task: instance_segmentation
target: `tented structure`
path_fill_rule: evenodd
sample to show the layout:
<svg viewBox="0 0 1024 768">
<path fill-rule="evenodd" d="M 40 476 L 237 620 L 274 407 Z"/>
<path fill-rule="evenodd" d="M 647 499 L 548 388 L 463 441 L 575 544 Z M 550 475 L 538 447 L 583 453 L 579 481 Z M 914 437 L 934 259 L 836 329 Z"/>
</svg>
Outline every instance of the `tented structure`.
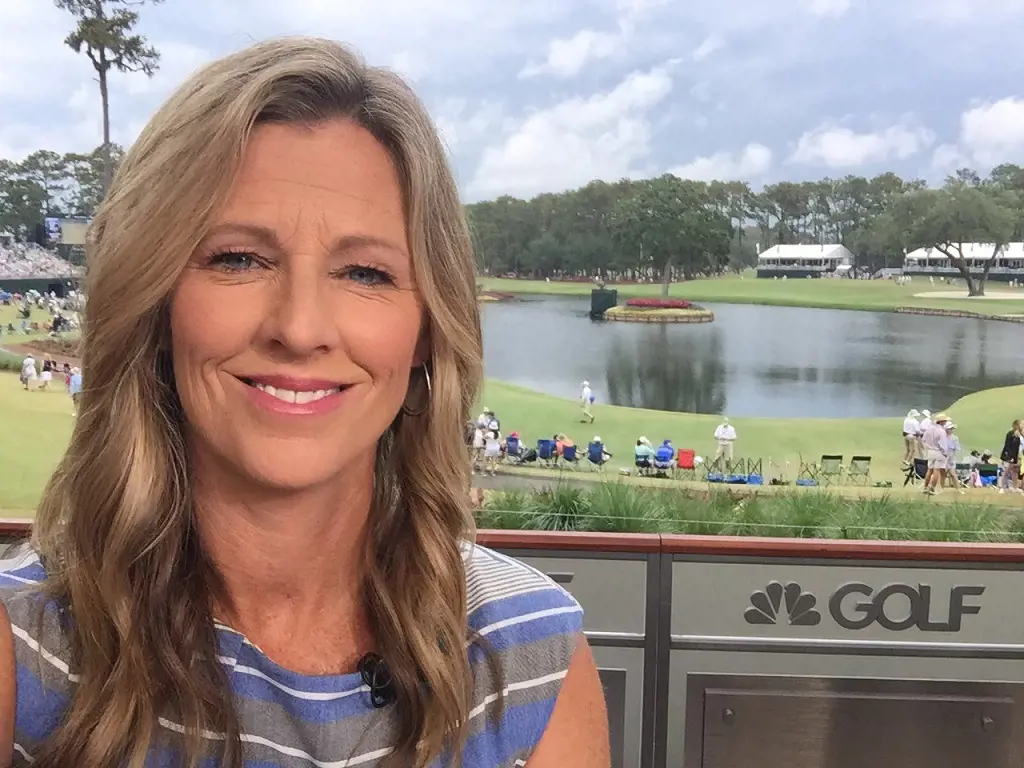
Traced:
<svg viewBox="0 0 1024 768">
<path fill-rule="evenodd" d="M 852 268 L 855 259 L 851 251 L 839 244 L 785 244 L 773 246 L 758 255 L 757 277 L 817 277 L 848 274 Z"/>
<path fill-rule="evenodd" d="M 948 277 L 961 277 L 961 273 L 954 262 L 945 254 L 932 247 L 916 249 L 905 256 L 903 274 Z M 1024 243 L 1009 243 L 1001 249 L 990 266 L 989 279 L 996 281 L 1024 280 Z M 962 247 L 963 256 L 971 271 L 980 275 L 993 257 L 995 245 L 990 243 L 964 243 Z M 957 249 L 949 249 L 955 254 Z"/>
</svg>

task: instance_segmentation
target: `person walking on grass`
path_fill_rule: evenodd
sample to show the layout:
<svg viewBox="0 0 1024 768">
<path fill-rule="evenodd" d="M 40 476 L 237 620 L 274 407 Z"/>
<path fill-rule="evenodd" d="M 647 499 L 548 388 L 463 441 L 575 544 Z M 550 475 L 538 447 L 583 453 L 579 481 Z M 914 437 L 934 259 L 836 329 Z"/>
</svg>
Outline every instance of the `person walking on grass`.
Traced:
<svg viewBox="0 0 1024 768">
<path fill-rule="evenodd" d="M 591 407 L 595 399 L 592 390 L 588 381 L 583 381 L 581 392 L 581 406 L 583 418 L 581 419 L 581 423 L 586 423 L 589 419 L 589 423 L 594 423 L 594 415 L 592 414 Z"/>
<path fill-rule="evenodd" d="M 924 493 L 933 495 L 940 493 L 950 451 L 950 443 L 945 426 L 950 420 L 944 413 L 939 413 L 934 419 L 922 436 L 922 440 L 928 464 L 928 468 L 925 478 Z"/>
<path fill-rule="evenodd" d="M 1021 445 L 1021 420 L 1014 420 L 1004 440 L 1004 444 L 1000 457 L 1002 465 L 1002 473 L 999 480 L 999 494 L 1004 493 L 1008 490 L 1019 491 L 1019 472 Z"/>
</svg>

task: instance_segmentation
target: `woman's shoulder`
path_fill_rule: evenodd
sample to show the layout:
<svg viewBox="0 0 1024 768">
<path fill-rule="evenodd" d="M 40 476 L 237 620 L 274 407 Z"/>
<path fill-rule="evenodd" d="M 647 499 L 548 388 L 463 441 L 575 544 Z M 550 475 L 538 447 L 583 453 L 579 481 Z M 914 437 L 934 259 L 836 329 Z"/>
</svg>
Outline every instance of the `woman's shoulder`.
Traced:
<svg viewBox="0 0 1024 768">
<path fill-rule="evenodd" d="M 474 671 L 473 707 L 470 713 L 468 738 L 463 756 L 466 765 L 480 766 L 525 764 L 545 732 L 582 631 L 583 616 L 581 607 L 571 595 L 542 572 L 518 560 L 473 543 L 465 546 L 470 661 Z"/>
<path fill-rule="evenodd" d="M 487 635 L 507 627 L 532 622 L 540 622 L 548 629 L 576 633 L 582 628 L 582 608 L 569 593 L 541 571 L 521 561 L 477 544 L 465 544 L 464 549 L 467 589 L 467 610 L 471 628 L 480 634 Z"/>
<path fill-rule="evenodd" d="M 37 552 L 29 544 L 25 543 L 9 549 L 5 552 L 0 552 L 0 597 L 4 602 L 13 601 L 17 598 L 27 593 L 44 582 L 46 578 L 46 572 Z"/>
</svg>

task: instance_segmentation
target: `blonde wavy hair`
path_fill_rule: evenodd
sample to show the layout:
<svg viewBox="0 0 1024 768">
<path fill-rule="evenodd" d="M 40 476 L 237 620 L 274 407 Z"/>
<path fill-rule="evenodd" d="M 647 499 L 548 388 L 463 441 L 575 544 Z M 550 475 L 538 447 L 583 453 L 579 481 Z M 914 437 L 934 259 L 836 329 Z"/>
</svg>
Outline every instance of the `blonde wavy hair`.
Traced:
<svg viewBox="0 0 1024 768">
<path fill-rule="evenodd" d="M 463 743 L 472 683 L 467 657 L 466 588 L 460 541 L 473 535 L 462 433 L 480 382 L 482 351 L 471 242 L 445 150 L 423 105 L 398 75 L 368 65 L 342 45 L 322 39 L 290 38 L 261 43 L 210 64 L 191 77 L 156 113 L 125 157 L 91 228 L 82 363 L 87 376 L 71 444 L 46 489 L 35 523 L 34 542 L 50 574 L 45 590 L 69 610 L 68 639 L 79 682 L 64 723 L 34 762 L 40 768 L 123 765 L 141 768 L 148 750 L 171 739 L 157 719 L 171 715 L 187 729 L 179 744 L 190 766 L 207 755 L 202 730 L 226 734 L 218 757 L 225 766 L 241 766 L 239 730 L 225 673 L 219 663 L 210 601 L 220 584 L 198 537 L 182 428 L 184 417 L 169 364 L 168 305 L 180 274 L 230 191 L 253 128 L 263 123 L 314 124 L 341 117 L 364 127 L 387 149 L 400 178 L 415 276 L 425 306 L 431 345 L 432 397 L 420 375 L 410 377 L 409 414 L 399 414 L 378 445 L 364 592 L 377 649 L 388 661 L 397 689 L 398 737 L 388 765 L 418 767 Z"/>
</svg>

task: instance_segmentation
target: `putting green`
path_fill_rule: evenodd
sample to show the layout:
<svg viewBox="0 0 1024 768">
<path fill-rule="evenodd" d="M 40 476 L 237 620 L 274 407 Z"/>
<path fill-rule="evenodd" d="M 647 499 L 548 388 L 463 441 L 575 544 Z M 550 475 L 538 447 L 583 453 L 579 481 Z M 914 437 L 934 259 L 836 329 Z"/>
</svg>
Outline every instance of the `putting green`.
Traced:
<svg viewBox="0 0 1024 768">
<path fill-rule="evenodd" d="M 966 298 L 966 288 L 951 286 L 939 297 L 916 295 L 944 284 L 929 282 L 927 278 L 916 277 L 902 287 L 890 280 L 817 279 L 758 279 L 752 270 L 741 275 L 701 279 L 670 285 L 670 296 L 705 303 L 734 303 L 881 311 L 891 311 L 898 307 L 910 307 L 973 312 L 990 315 L 1024 313 L 1024 291 L 1019 292 L 1019 299 L 985 302 Z M 538 281 L 488 278 L 481 281 L 485 289 L 513 293 L 588 295 L 595 286 L 589 282 Z M 661 285 L 656 283 L 611 285 L 623 298 L 637 296 L 661 296 Z M 1005 294 L 1008 290 L 1003 284 L 988 283 L 988 290 Z M 954 298 L 958 291 L 963 298 Z"/>
</svg>

